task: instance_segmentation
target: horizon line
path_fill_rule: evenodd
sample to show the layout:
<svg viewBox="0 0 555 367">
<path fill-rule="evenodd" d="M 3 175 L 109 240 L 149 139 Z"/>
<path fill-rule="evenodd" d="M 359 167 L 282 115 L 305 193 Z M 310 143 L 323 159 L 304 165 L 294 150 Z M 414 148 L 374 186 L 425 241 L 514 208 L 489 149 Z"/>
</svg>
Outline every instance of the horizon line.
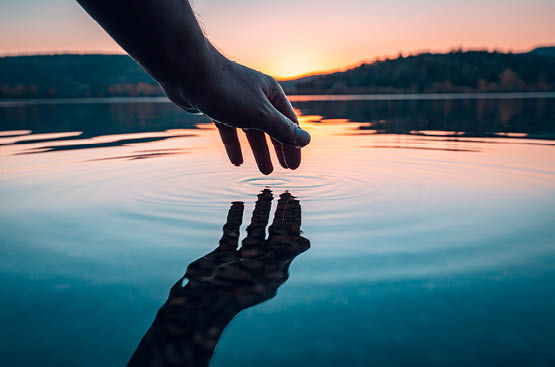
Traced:
<svg viewBox="0 0 555 367">
<path fill-rule="evenodd" d="M 443 50 L 429 48 L 406 52 L 400 51 L 393 55 L 390 54 L 376 57 L 372 59 L 364 59 L 348 65 L 331 69 L 323 70 L 316 70 L 285 77 L 272 75 L 277 81 L 284 82 L 317 75 L 325 75 L 339 72 L 343 72 L 360 66 L 366 64 L 395 59 L 401 56 L 404 58 L 427 53 L 438 54 L 446 54 L 457 51 L 462 51 L 466 52 L 473 51 L 486 51 L 492 53 L 496 52 L 503 53 L 526 53 L 542 47 L 555 47 L 555 43 L 550 44 L 536 44 L 528 48 L 517 50 L 511 49 L 504 49 L 496 47 L 472 47 L 454 46 Z M 0 58 L 11 57 L 40 56 L 82 55 L 125 55 L 130 56 L 124 52 L 95 51 L 95 50 L 81 52 L 68 50 L 61 50 L 59 51 L 45 51 L 9 53 L 0 53 Z"/>
</svg>

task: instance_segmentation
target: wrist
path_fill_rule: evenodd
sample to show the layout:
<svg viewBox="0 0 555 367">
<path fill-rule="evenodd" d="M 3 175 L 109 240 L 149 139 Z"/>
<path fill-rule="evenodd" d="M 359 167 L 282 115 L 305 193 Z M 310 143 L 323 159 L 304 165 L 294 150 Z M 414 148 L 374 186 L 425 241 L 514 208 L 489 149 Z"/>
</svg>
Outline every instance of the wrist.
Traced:
<svg viewBox="0 0 555 367">
<path fill-rule="evenodd" d="M 173 88 L 184 81 L 194 80 L 198 78 L 198 74 L 204 69 L 210 57 L 209 49 L 210 45 L 209 41 L 203 36 L 193 40 L 189 40 L 169 41 L 162 49 L 162 54 L 157 56 L 157 60 L 144 63 L 140 60 L 139 62 L 149 73 L 156 80 L 164 87 L 169 87 Z"/>
<path fill-rule="evenodd" d="M 214 91 L 214 83 L 219 83 L 223 80 L 222 75 L 230 69 L 233 63 L 219 52 L 205 37 L 202 42 L 196 47 L 185 52 L 178 52 L 170 53 L 169 60 L 169 65 L 161 75 L 155 77 L 170 98 L 175 102 L 175 100 L 185 101 L 194 108 L 198 108 L 199 103 Z"/>
</svg>

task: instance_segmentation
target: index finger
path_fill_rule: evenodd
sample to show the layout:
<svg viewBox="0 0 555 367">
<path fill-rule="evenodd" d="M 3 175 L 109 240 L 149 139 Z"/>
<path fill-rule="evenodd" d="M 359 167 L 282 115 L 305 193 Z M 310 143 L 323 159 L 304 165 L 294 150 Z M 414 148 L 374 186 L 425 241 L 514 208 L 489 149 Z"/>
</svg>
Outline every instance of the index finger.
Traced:
<svg viewBox="0 0 555 367">
<path fill-rule="evenodd" d="M 283 90 L 278 83 L 269 100 L 276 109 L 295 124 L 299 126 L 298 120 L 293 108 L 289 100 L 286 96 Z M 296 169 L 300 165 L 301 159 L 301 149 L 297 146 L 283 143 L 281 148 L 287 168 Z"/>
</svg>

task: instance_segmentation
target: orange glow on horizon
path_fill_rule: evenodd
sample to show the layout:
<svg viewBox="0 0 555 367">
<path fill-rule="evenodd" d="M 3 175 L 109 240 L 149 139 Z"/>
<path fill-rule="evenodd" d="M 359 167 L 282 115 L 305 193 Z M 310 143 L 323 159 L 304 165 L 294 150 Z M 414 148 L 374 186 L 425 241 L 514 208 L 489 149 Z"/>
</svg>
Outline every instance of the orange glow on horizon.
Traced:
<svg viewBox="0 0 555 367">
<path fill-rule="evenodd" d="M 340 4 L 330 0 L 316 2 L 305 0 L 269 2 L 236 1 L 232 2 L 195 0 L 192 4 L 208 39 L 230 59 L 283 80 L 303 76 L 340 71 L 378 58 L 395 57 L 401 52 L 406 56 L 421 51 L 446 52 L 455 48 L 521 52 L 543 45 L 552 45 L 555 41 L 555 29 L 552 16 L 555 12 L 555 2 L 536 0 L 504 2 L 489 0 L 477 2 L 444 2 L 424 3 L 405 0 L 392 0 L 388 2 L 368 2 L 357 0 L 347 0 Z M 123 53 L 123 51 L 91 17 L 74 1 L 50 3 L 45 0 L 0 5 L 0 55 L 47 53 Z"/>
</svg>

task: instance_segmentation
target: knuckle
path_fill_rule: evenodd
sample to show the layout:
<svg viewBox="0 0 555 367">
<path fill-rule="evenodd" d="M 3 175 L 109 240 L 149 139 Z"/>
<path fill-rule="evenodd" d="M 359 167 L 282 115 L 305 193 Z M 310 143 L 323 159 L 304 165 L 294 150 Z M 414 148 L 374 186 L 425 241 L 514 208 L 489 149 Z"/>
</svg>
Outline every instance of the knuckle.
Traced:
<svg viewBox="0 0 555 367">
<path fill-rule="evenodd" d="M 265 85 L 265 87 L 268 93 L 267 94 L 271 97 L 269 98 L 275 97 L 275 96 L 280 94 L 281 90 L 282 90 L 280 84 L 272 77 L 268 75 L 264 75 Z"/>
<path fill-rule="evenodd" d="M 279 84 L 277 82 L 272 76 L 268 75 L 265 74 L 266 82 L 270 87 L 275 87 Z"/>
</svg>

